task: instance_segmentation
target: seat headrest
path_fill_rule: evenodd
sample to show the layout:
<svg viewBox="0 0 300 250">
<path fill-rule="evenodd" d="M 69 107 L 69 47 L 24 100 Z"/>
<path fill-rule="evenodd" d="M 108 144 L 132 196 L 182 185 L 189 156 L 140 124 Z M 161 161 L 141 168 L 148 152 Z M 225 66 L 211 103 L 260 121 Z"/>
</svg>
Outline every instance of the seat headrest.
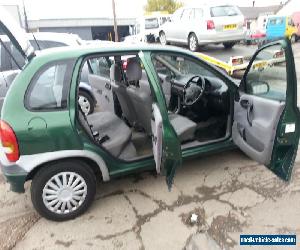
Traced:
<svg viewBox="0 0 300 250">
<path fill-rule="evenodd" d="M 121 82 L 122 80 L 122 72 L 121 67 L 117 64 L 113 64 L 112 66 L 111 64 L 110 71 L 110 79 L 113 81 L 117 82 Z"/>
<path fill-rule="evenodd" d="M 137 81 L 141 80 L 142 76 L 142 68 L 138 60 L 136 59 L 129 59 L 127 65 L 126 71 L 127 79 L 129 82 L 133 81 Z"/>
</svg>

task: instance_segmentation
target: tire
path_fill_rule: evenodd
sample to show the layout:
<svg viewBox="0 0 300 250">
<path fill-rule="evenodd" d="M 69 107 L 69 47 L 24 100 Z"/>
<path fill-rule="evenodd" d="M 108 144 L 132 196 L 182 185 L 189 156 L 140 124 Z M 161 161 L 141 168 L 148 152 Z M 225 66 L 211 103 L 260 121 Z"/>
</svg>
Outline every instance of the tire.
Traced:
<svg viewBox="0 0 300 250">
<path fill-rule="evenodd" d="M 297 39 L 296 35 L 294 34 L 292 35 L 290 40 L 292 44 L 296 43 Z"/>
<path fill-rule="evenodd" d="M 161 44 L 161 45 L 166 46 L 164 45 L 168 45 L 168 44 L 165 33 L 162 31 L 159 33 L 159 40 Z"/>
<path fill-rule="evenodd" d="M 199 47 L 197 35 L 196 37 L 195 33 L 191 33 L 188 38 L 188 42 L 189 50 L 193 52 L 194 52 L 198 51 Z"/>
<path fill-rule="evenodd" d="M 86 91 L 80 89 L 79 92 L 78 97 L 78 101 L 80 105 L 82 110 L 86 115 L 91 114 L 94 112 L 95 105 L 93 97 Z"/>
<path fill-rule="evenodd" d="M 81 161 L 77 160 L 62 161 L 49 164 L 43 167 L 37 172 L 32 181 L 31 188 L 31 199 L 34 207 L 39 214 L 49 220 L 58 221 L 64 221 L 73 219 L 82 214 L 87 210 L 93 201 L 96 191 L 96 177 L 95 175 L 88 165 Z M 66 184 L 71 180 L 70 186 L 63 184 L 63 176 L 66 176 Z M 59 179 L 62 185 L 61 188 L 55 180 L 55 177 Z M 72 188 L 70 188 L 78 179 L 80 181 Z M 58 205 L 57 211 L 54 211 L 56 205 Z M 78 192 L 75 199 L 74 192 Z M 70 208 L 65 210 L 63 207 Z M 71 179 L 72 174 L 74 178 Z M 59 202 L 63 202 L 60 205 Z M 71 209 L 74 210 L 70 212 Z"/>
<path fill-rule="evenodd" d="M 230 49 L 234 47 L 235 43 L 236 42 L 224 42 L 223 45 L 225 48 L 226 49 Z"/>
</svg>

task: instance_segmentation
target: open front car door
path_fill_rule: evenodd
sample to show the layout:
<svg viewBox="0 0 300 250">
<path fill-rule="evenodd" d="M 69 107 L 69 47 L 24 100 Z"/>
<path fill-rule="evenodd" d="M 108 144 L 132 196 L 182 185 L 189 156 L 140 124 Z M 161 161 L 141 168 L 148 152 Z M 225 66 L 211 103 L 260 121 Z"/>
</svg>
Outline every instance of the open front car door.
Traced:
<svg viewBox="0 0 300 250">
<path fill-rule="evenodd" d="M 286 39 L 268 44 L 259 49 L 251 60 L 239 87 L 239 90 L 235 98 L 234 107 L 234 120 L 232 130 L 232 136 L 236 145 L 251 158 L 265 165 L 277 175 L 286 181 L 290 180 L 299 141 L 299 111 L 297 107 L 297 81 L 293 54 L 290 42 Z"/>
<path fill-rule="evenodd" d="M 150 83 L 151 92 L 153 93 L 152 115 L 151 122 L 152 138 L 153 152 L 156 168 L 157 173 L 161 174 L 166 176 L 166 182 L 170 191 L 171 188 L 177 167 L 181 166 L 182 160 L 181 145 L 177 135 L 174 129 L 170 123 L 168 116 L 168 112 L 166 107 L 164 95 L 160 86 L 159 83 L 160 82 L 155 71 L 152 64 L 147 62 L 151 62 L 151 54 L 148 52 L 140 52 L 139 56 L 147 73 Z"/>
</svg>

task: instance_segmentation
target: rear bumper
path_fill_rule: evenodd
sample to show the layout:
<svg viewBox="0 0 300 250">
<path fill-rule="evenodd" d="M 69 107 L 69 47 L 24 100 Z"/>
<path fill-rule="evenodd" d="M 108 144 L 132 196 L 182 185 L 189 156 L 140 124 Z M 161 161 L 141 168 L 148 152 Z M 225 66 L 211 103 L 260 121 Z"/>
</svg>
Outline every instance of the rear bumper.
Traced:
<svg viewBox="0 0 300 250">
<path fill-rule="evenodd" d="M 0 160 L 1 170 L 6 180 L 10 185 L 10 189 L 15 192 L 21 193 L 25 192 L 24 188 L 24 184 L 26 180 L 28 173 L 27 171 L 26 171 L 20 166 L 15 163 L 9 163 L 7 159 L 3 151 L 2 152 L 2 148 L 0 145 Z"/>
<path fill-rule="evenodd" d="M 241 31 L 229 33 L 218 33 L 214 31 L 215 32 L 213 32 L 209 34 L 201 34 L 197 35 L 199 45 L 203 45 L 215 43 L 231 42 L 235 42 L 242 41 L 244 40 L 246 36 L 246 32 L 245 31 Z"/>
<path fill-rule="evenodd" d="M 20 193 L 24 193 L 25 192 L 24 185 L 28 173 L 21 168 L 17 165 L 15 165 L 3 166 L 1 163 L 1 170 L 6 180 L 10 185 L 10 190 L 14 192 Z"/>
</svg>

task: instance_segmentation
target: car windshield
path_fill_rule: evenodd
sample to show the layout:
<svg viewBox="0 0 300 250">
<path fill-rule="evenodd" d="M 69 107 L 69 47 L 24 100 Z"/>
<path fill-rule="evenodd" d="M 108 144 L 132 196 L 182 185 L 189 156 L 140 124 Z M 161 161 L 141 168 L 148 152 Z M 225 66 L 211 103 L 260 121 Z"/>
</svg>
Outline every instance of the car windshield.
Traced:
<svg viewBox="0 0 300 250">
<path fill-rule="evenodd" d="M 158 18 L 148 18 L 150 19 L 145 19 L 145 29 L 154 29 L 159 27 Z"/>
<path fill-rule="evenodd" d="M 231 16 L 236 16 L 240 14 L 238 10 L 235 6 L 215 6 L 217 7 L 213 7 L 209 10 L 211 11 L 211 16 L 214 17 Z"/>
</svg>

